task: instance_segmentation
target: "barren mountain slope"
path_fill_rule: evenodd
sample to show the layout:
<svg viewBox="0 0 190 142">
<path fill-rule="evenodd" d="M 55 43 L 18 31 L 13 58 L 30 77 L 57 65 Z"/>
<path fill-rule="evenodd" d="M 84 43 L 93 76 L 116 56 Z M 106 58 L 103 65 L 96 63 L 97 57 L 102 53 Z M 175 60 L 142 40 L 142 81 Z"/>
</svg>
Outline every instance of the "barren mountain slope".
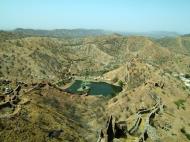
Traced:
<svg viewBox="0 0 190 142">
<path fill-rule="evenodd" d="M 136 141 L 143 142 L 159 141 L 176 142 L 184 142 L 189 141 L 190 137 L 190 97 L 190 57 L 188 51 L 190 48 L 188 45 L 189 40 L 188 37 L 180 37 L 169 39 L 151 39 L 146 37 L 134 36 L 121 36 L 117 34 L 106 36 L 75 38 L 31 37 L 27 37 L 24 35 L 6 34 L 0 42 L 0 127 L 1 131 L 0 136 L 0 141 L 5 142 L 10 142 L 21 141 L 32 142 L 37 141 L 41 142 L 48 141 L 53 142 L 57 141 L 74 142 L 132 142 Z M 119 93 L 108 91 L 104 84 L 119 87 L 123 90 Z M 99 94 L 89 94 L 97 85 Z M 67 87 L 72 87 L 72 84 L 77 91 L 68 91 Z M 107 96 L 102 95 L 106 92 L 112 92 Z M 81 84 L 75 85 L 77 79 Z"/>
</svg>

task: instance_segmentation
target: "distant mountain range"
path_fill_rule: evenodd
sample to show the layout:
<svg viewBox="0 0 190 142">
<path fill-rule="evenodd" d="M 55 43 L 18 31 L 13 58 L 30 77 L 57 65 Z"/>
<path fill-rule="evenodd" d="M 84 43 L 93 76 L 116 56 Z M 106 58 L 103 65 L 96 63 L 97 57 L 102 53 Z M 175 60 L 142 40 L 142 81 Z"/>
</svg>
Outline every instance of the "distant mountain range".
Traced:
<svg viewBox="0 0 190 142">
<path fill-rule="evenodd" d="M 161 31 L 154 31 L 152 32 L 121 32 L 120 34 L 124 35 L 133 36 L 133 35 L 138 36 L 136 35 L 140 36 L 143 36 L 157 38 L 171 37 L 175 37 L 180 36 L 180 34 L 176 32 Z"/>
<path fill-rule="evenodd" d="M 190 37 L 190 34 L 184 34 L 183 37 Z"/>
<path fill-rule="evenodd" d="M 19 28 L 12 31 L 15 33 L 16 33 L 35 36 L 40 36 L 57 37 L 78 37 L 95 36 L 106 35 L 110 33 L 111 32 L 103 31 L 105 30 L 95 29 L 63 29 L 47 30 L 41 30 L 29 29 L 25 29 Z"/>
<path fill-rule="evenodd" d="M 29 29 L 18 28 L 16 29 L 8 32 L 12 32 L 13 34 L 29 36 L 35 36 L 52 37 L 69 37 L 67 38 L 76 37 L 83 37 L 92 36 L 109 35 L 114 34 L 128 36 L 143 36 L 155 38 L 173 37 L 181 36 L 179 33 L 175 32 L 162 31 L 144 32 L 124 32 L 112 31 L 97 29 L 57 29 L 53 30 Z M 187 35 L 189 34 L 185 35 L 183 36 L 189 36 Z"/>
</svg>

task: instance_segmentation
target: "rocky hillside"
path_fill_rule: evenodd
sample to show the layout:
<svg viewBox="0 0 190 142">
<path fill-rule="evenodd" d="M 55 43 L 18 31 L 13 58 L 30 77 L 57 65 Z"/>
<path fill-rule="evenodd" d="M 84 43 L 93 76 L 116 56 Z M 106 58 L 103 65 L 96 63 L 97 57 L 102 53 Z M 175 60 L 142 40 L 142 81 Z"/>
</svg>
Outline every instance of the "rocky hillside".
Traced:
<svg viewBox="0 0 190 142">
<path fill-rule="evenodd" d="M 20 32 L 16 33 L 0 32 L 0 51 L 0 141 L 4 142 L 25 141 L 30 142 L 37 141 L 41 142 L 46 141 L 85 142 L 131 142 L 135 141 L 142 142 L 160 141 L 175 142 L 185 142 L 190 140 L 190 125 L 189 121 L 190 105 L 190 54 L 189 37 L 180 37 L 155 39 L 139 36 L 122 36 L 117 34 L 75 38 L 58 38 L 51 32 L 49 37 L 41 37 L 37 34 L 28 34 Z M 99 85 L 99 95 L 88 94 L 91 89 L 89 83 L 91 80 L 97 84 L 103 82 L 121 87 L 122 92 L 105 96 L 101 95 L 106 91 L 104 87 Z M 77 93 L 66 91 L 68 87 L 72 86 L 76 80 L 81 80 L 82 84 Z"/>
</svg>

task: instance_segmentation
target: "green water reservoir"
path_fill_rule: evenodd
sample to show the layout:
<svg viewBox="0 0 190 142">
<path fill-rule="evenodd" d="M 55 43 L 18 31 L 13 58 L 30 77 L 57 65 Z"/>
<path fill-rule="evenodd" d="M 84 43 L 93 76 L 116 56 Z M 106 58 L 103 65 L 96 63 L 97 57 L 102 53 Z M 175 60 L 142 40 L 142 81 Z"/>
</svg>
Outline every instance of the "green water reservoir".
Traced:
<svg viewBox="0 0 190 142">
<path fill-rule="evenodd" d="M 75 94 L 83 94 L 87 92 L 88 92 L 88 95 L 97 95 L 110 96 L 114 96 L 118 93 L 122 91 L 122 88 L 119 86 L 114 85 L 104 82 L 99 82 L 87 81 L 79 80 L 75 80 L 73 84 L 66 89 L 66 93 L 67 92 Z"/>
</svg>

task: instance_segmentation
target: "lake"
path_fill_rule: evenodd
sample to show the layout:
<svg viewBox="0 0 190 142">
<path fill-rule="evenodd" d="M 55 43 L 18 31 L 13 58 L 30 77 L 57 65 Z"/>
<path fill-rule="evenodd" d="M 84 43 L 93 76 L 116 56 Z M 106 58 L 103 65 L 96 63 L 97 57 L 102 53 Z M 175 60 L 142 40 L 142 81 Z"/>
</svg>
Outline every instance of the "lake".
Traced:
<svg viewBox="0 0 190 142">
<path fill-rule="evenodd" d="M 86 90 L 87 92 L 88 90 L 88 94 L 91 95 L 98 95 L 109 96 L 107 97 L 111 96 L 115 96 L 118 93 L 122 91 L 122 88 L 119 86 L 114 85 L 104 82 L 99 82 L 87 81 L 79 80 L 75 80 L 73 84 L 66 89 L 66 93 L 67 92 L 74 94 L 84 94 Z"/>
</svg>

